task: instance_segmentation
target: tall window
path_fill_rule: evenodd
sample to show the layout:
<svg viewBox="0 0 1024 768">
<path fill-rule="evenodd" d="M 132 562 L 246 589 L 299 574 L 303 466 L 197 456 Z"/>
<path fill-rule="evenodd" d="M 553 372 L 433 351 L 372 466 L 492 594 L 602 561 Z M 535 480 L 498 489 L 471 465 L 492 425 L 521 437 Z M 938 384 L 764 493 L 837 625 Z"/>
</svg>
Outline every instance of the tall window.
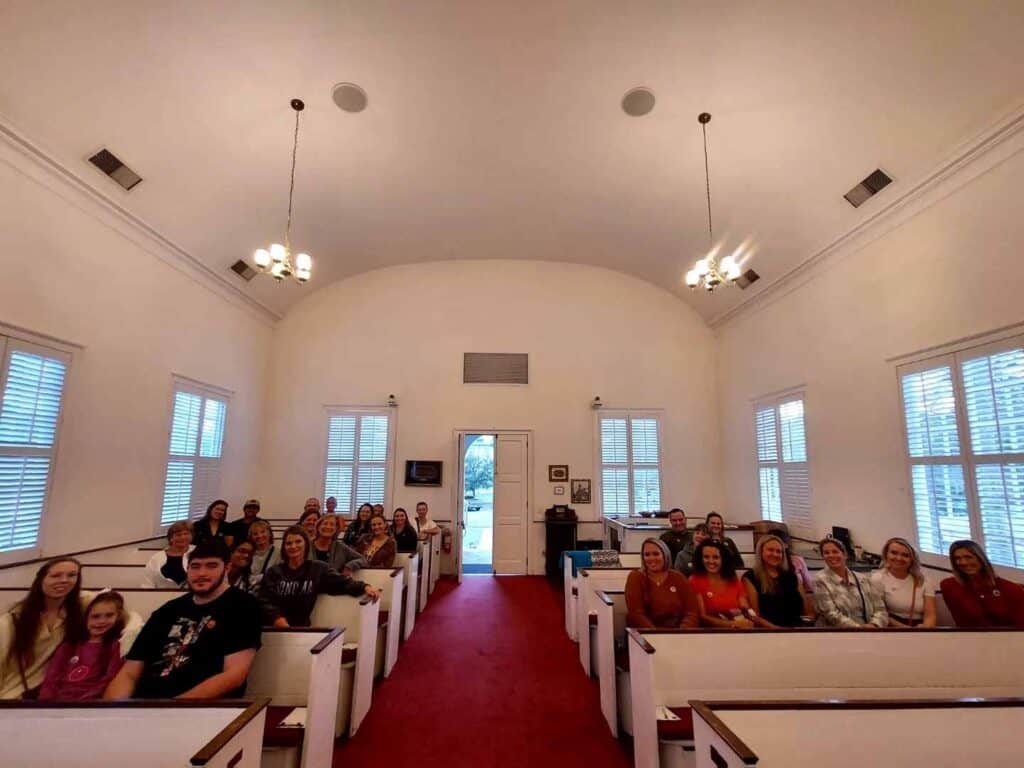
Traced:
<svg viewBox="0 0 1024 768">
<path fill-rule="evenodd" d="M 0 552 L 37 547 L 42 516 L 46 505 L 59 427 L 65 379 L 70 358 L 67 353 L 0 336 L 0 390 L 3 394 L 0 403 Z"/>
<path fill-rule="evenodd" d="M 598 425 L 600 449 L 600 481 L 602 510 L 605 515 L 626 515 L 661 509 L 661 464 L 659 420 L 657 414 L 637 411 L 611 412 L 601 411 L 598 416 Z"/>
<path fill-rule="evenodd" d="M 197 519 L 203 515 L 209 503 L 220 495 L 220 476 L 228 398 L 227 393 L 202 385 L 176 378 L 174 384 L 174 394 L 164 492 L 160 524 L 165 527 L 178 520 Z"/>
<path fill-rule="evenodd" d="M 810 486 L 804 411 L 803 394 L 792 394 L 760 403 L 755 408 L 755 422 L 761 508 L 762 518 L 804 528 L 811 528 Z"/>
<path fill-rule="evenodd" d="M 899 368 L 918 542 L 923 550 L 944 556 L 953 540 L 970 537 L 982 543 L 994 564 L 1024 568 L 1024 335 L 1005 341 Z"/>
<path fill-rule="evenodd" d="M 339 513 L 351 515 L 358 506 L 364 503 L 390 505 L 390 491 L 389 474 L 392 465 L 393 445 L 393 412 L 385 409 L 329 409 L 328 414 L 328 430 L 324 487 L 324 497 L 335 496 Z"/>
</svg>

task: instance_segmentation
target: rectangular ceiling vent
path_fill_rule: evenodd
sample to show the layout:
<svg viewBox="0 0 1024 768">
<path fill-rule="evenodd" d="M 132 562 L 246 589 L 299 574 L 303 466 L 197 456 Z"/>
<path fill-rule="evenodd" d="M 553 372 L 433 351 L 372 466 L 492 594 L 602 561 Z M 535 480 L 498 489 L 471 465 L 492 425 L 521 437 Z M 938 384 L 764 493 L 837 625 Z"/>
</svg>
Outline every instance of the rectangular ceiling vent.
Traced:
<svg viewBox="0 0 1024 768">
<path fill-rule="evenodd" d="M 108 150 L 103 149 L 88 159 L 90 162 L 115 181 L 126 190 L 130 190 L 143 180 L 142 178 Z"/>
<path fill-rule="evenodd" d="M 465 384 L 487 383 L 498 384 L 528 384 L 528 353 L 464 353 L 464 367 L 463 380 Z"/>
<path fill-rule="evenodd" d="M 256 270 L 244 261 L 240 259 L 231 265 L 230 269 L 246 281 L 250 281 L 257 274 Z"/>
<path fill-rule="evenodd" d="M 857 185 L 844 195 L 845 199 L 854 207 L 857 208 L 867 200 L 892 182 L 892 178 L 880 169 L 877 169 L 864 179 Z"/>
<path fill-rule="evenodd" d="M 746 289 L 753 283 L 760 279 L 760 277 L 758 273 L 752 269 L 747 269 L 736 281 L 736 285 L 741 289 Z"/>
</svg>

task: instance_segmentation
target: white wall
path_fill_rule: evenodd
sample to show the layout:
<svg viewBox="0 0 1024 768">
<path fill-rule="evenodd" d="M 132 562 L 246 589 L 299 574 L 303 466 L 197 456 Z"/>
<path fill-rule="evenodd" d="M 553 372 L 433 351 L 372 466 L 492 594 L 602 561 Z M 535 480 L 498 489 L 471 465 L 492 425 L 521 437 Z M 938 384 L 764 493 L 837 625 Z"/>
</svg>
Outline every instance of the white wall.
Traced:
<svg viewBox="0 0 1024 768">
<path fill-rule="evenodd" d="M 855 540 L 875 548 L 895 534 L 915 539 L 895 363 L 886 360 L 1024 321 L 1024 221 L 1019 192 L 1024 178 L 1024 153 L 1017 152 L 875 241 L 827 265 L 804 285 L 729 322 L 718 331 L 718 365 L 724 466 L 728 468 L 728 506 L 733 516 L 754 517 L 759 510 L 752 400 L 791 386 L 806 385 L 806 416 L 815 524 L 821 534 L 835 523 L 850 526 Z"/>
<path fill-rule="evenodd" d="M 81 345 L 72 359 L 51 493 L 42 528 L 43 555 L 152 536 L 162 499 L 172 392 L 172 372 L 232 390 L 226 437 L 222 487 L 225 497 L 237 506 L 252 489 L 260 441 L 263 388 L 271 331 L 269 323 L 231 303 L 127 239 L 90 200 L 5 144 L 0 147 L 0 322 Z"/>
<path fill-rule="evenodd" d="M 437 519 L 452 517 L 456 429 L 532 429 L 534 511 L 569 499 L 553 495 L 546 476 L 548 464 L 570 464 L 570 476 L 596 478 L 594 463 L 594 415 L 588 404 L 598 394 L 609 407 L 664 408 L 664 446 L 663 505 L 680 505 L 703 514 L 717 501 L 717 438 L 711 332 L 688 306 L 668 293 L 636 279 L 600 268 L 549 262 L 469 260 L 404 266 L 375 271 L 322 287 L 297 306 L 275 328 L 267 413 L 267 436 L 259 489 L 272 515 L 298 515 L 304 497 L 321 494 L 326 427 L 325 405 L 382 405 L 390 392 L 398 397 L 394 504 L 408 507 L 425 497 Z M 529 352 L 529 386 L 462 385 L 462 352 Z M 443 459 L 444 487 L 437 489 L 407 488 L 402 483 L 405 459 Z M 542 573 L 542 524 L 531 524 L 530 570 Z M 597 519 L 596 505 L 575 505 L 582 519 Z"/>
</svg>

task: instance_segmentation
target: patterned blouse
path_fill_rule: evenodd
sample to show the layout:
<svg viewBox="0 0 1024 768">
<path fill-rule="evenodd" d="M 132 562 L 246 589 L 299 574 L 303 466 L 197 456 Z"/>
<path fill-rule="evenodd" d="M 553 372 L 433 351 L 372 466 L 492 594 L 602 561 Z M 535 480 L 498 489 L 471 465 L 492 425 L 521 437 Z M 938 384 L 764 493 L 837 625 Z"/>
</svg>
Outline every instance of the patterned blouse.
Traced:
<svg viewBox="0 0 1024 768">
<path fill-rule="evenodd" d="M 851 627 L 869 623 L 879 627 L 886 627 L 888 623 L 888 616 L 881 590 L 866 576 L 847 569 L 846 579 L 838 575 L 828 567 L 816 573 L 814 580 L 814 595 L 818 616 L 818 626 Z"/>
</svg>

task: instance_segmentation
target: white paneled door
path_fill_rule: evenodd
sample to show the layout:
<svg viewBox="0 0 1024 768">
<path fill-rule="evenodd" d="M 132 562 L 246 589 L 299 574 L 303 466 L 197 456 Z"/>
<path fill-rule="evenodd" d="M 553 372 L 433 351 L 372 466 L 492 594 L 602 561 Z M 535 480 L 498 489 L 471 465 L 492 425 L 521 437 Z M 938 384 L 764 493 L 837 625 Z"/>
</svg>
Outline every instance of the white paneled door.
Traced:
<svg viewBox="0 0 1024 768">
<path fill-rule="evenodd" d="M 494 489 L 493 503 L 494 507 L 493 565 L 495 574 L 527 574 L 528 492 L 528 435 L 523 433 L 499 433 L 496 439 Z"/>
</svg>

